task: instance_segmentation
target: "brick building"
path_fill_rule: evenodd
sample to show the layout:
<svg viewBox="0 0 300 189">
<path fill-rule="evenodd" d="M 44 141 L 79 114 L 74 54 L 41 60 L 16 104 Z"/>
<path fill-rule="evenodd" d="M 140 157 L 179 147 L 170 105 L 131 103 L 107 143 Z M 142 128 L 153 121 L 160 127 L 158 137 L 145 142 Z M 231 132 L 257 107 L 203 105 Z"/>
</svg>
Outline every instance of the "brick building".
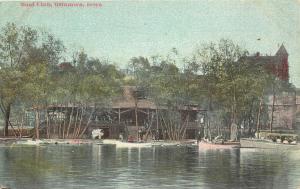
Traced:
<svg viewBox="0 0 300 189">
<path fill-rule="evenodd" d="M 269 94 L 266 98 L 265 104 L 267 105 L 269 119 L 271 119 L 273 111 L 273 121 L 272 123 L 273 129 L 286 129 L 290 130 L 295 129 L 300 131 L 300 91 L 298 88 L 297 90 L 277 91 L 275 96 Z M 258 64 L 263 66 L 266 70 L 273 74 L 279 79 L 283 81 L 289 82 L 289 72 L 288 53 L 286 49 L 283 44 L 282 44 L 278 50 L 274 55 L 260 55 L 260 53 L 256 53 L 255 55 L 246 57 L 246 61 L 254 65 Z M 272 120 L 264 127 L 268 128 L 271 121 Z M 273 107 L 273 101 L 274 103 L 274 110 Z"/>
<path fill-rule="evenodd" d="M 282 44 L 278 50 L 275 54 L 276 55 L 261 55 L 258 51 L 255 55 L 251 56 L 248 56 L 246 59 L 247 62 L 254 64 L 261 64 L 266 70 L 270 72 L 276 76 L 280 79 L 284 81 L 289 81 L 289 71 L 288 54 L 286 49 L 283 44 Z"/>
</svg>

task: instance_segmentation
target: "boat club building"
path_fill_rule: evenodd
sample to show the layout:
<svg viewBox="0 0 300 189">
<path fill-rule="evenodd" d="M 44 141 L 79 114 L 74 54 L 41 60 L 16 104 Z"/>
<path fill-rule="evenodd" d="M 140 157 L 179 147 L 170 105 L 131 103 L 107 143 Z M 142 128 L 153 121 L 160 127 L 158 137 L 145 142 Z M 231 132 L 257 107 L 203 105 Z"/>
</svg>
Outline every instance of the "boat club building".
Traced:
<svg viewBox="0 0 300 189">
<path fill-rule="evenodd" d="M 92 117 L 86 116 L 85 119 L 89 126 L 87 128 L 85 134 L 85 138 L 90 138 L 90 133 L 95 129 L 101 129 L 105 132 L 103 138 L 118 139 L 121 134 L 124 139 L 135 140 L 139 137 L 144 140 L 151 139 L 168 139 L 170 138 L 169 134 L 165 132 L 166 128 L 163 116 L 169 110 L 166 106 L 156 105 L 152 100 L 148 99 L 144 96 L 142 91 L 138 90 L 135 86 L 122 86 L 123 91 L 121 96 L 114 99 L 109 107 L 95 107 L 91 105 L 86 108 L 86 111 L 93 112 Z M 201 109 L 196 105 L 188 105 L 179 107 L 172 111 L 176 113 L 176 117 L 178 117 L 176 127 L 185 131 L 180 133 L 182 133 L 182 139 L 196 139 L 199 130 L 201 125 L 200 119 L 205 117 L 206 113 L 206 110 Z M 75 105 L 69 104 L 67 105 L 53 105 L 48 107 L 47 111 L 51 120 L 55 120 L 62 125 L 63 120 L 73 120 L 70 130 L 70 134 L 74 132 L 73 124 L 78 128 L 78 124 L 82 121 L 74 121 L 80 118 L 82 109 L 81 105 Z M 82 123 L 83 127 L 87 123 Z"/>
</svg>

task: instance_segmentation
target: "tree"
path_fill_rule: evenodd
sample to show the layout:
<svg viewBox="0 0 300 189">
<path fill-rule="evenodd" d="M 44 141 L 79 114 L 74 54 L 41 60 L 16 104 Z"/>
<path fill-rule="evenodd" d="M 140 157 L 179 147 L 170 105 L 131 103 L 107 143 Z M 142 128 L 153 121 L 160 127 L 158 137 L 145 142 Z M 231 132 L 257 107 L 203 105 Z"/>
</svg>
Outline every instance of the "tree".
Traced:
<svg viewBox="0 0 300 189">
<path fill-rule="evenodd" d="M 85 132 L 88 128 L 93 119 L 99 111 L 107 111 L 111 104 L 113 97 L 120 94 L 120 85 L 124 76 L 117 68 L 117 67 L 108 61 L 89 57 L 82 49 L 79 53 L 74 53 L 74 63 L 72 69 L 64 70 L 60 70 L 55 73 L 54 79 L 56 87 L 54 91 L 55 96 L 53 103 L 65 104 L 65 118 L 63 121 L 63 126 L 58 125 L 58 132 L 62 129 L 60 137 L 64 138 L 67 137 L 74 137 L 72 138 L 82 137 Z M 71 108 L 67 107 L 71 104 Z"/>
<path fill-rule="evenodd" d="M 191 75 L 191 69 L 186 69 L 184 73 L 176 66 L 183 62 L 178 56 L 178 53 L 174 47 L 171 53 L 165 57 L 159 56 L 152 57 L 150 62 L 148 58 L 142 57 L 135 57 L 131 59 L 129 66 L 133 73 L 135 81 L 134 84 L 137 88 L 141 88 L 145 93 L 147 97 L 153 100 L 158 107 L 165 107 L 168 109 L 161 110 L 157 110 L 157 117 L 161 120 L 163 132 L 168 139 L 175 140 L 179 140 L 184 137 L 187 124 L 188 115 L 185 115 L 179 110 L 183 107 L 187 105 L 191 102 L 195 80 L 195 74 Z"/>
<path fill-rule="evenodd" d="M 5 113 L 5 120 L 4 135 L 7 136 L 8 132 L 8 125 L 10 116 L 11 106 L 15 104 L 17 100 L 28 99 L 27 96 L 35 97 L 33 101 L 40 99 L 37 101 L 47 100 L 44 98 L 48 95 L 45 95 L 47 86 L 44 81 L 52 71 L 53 71 L 61 57 L 61 53 L 64 51 L 64 47 L 61 41 L 56 39 L 53 35 L 46 33 L 40 33 L 36 30 L 26 26 L 17 27 L 14 23 L 8 23 L 2 30 L 0 34 L 0 59 L 2 70 L 9 73 L 5 74 L 1 73 L 0 79 L 3 78 L 0 82 L 2 90 L 2 94 L 0 95 L 3 107 L 2 108 Z M 8 84 L 12 81 L 14 81 L 13 85 Z M 16 76 L 20 79 L 15 79 Z M 26 90 L 30 88 L 31 90 Z"/>
<path fill-rule="evenodd" d="M 196 50 L 195 57 L 201 67 L 201 71 L 204 77 L 205 85 L 204 85 L 207 92 L 208 106 L 208 110 L 217 109 L 222 109 L 224 112 L 225 120 L 230 120 L 227 125 L 237 124 L 241 123 L 245 118 L 245 116 L 250 110 L 251 105 L 255 101 L 259 101 L 260 97 L 264 95 L 264 89 L 266 85 L 266 73 L 261 65 L 254 65 L 247 62 L 245 57 L 248 55 L 248 52 L 232 42 L 232 41 L 223 39 L 217 44 L 212 43 L 208 44 L 204 44 L 202 48 Z"/>
<path fill-rule="evenodd" d="M 10 121 L 9 122 L 10 117 L 11 107 L 15 102 L 18 97 L 18 94 L 21 92 L 19 87 L 21 86 L 22 78 L 21 80 L 22 75 L 21 71 L 26 58 L 29 56 L 29 52 L 34 46 L 36 42 L 37 38 L 37 32 L 29 27 L 18 27 L 13 23 L 7 23 L 5 27 L 1 29 L 0 38 L 0 57 L 1 69 L 0 84 L 1 90 L 0 94 L 1 100 L 1 108 L 5 116 L 4 136 L 8 136 L 8 128 Z"/>
<path fill-rule="evenodd" d="M 12 68 L 8 67 L 8 68 L 5 67 L 0 69 L 0 89 L 1 87 L 0 94 L 0 104 L 1 112 L 4 116 L 5 123 L 4 130 L 4 136 L 8 136 L 8 128 L 10 124 L 10 119 L 11 107 L 14 102 L 15 102 L 19 95 L 23 77 L 23 73 Z"/>
</svg>

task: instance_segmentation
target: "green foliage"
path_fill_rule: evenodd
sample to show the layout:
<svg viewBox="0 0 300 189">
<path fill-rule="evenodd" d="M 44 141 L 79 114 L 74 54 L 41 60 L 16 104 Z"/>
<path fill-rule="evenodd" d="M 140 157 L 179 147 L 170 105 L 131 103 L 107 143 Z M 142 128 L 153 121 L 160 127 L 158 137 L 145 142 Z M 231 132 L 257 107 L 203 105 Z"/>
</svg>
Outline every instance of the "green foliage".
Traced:
<svg viewBox="0 0 300 189">
<path fill-rule="evenodd" d="M 101 61 L 98 59 L 88 57 L 88 56 L 83 50 L 78 53 L 73 53 L 75 54 L 73 62 L 74 62 L 72 69 L 62 70 L 57 70 L 51 77 L 54 83 L 55 87 L 53 94 L 52 102 L 61 103 L 98 104 L 96 103 L 110 102 L 112 98 L 120 93 L 122 80 L 124 76 L 117 68 L 116 66 L 106 61 Z"/>
<path fill-rule="evenodd" d="M 42 106 L 46 104 L 47 102 L 47 98 L 49 94 L 51 91 L 51 82 L 48 77 L 48 72 L 47 65 L 45 64 L 32 64 L 28 66 L 24 72 L 24 81 L 21 89 L 22 91 L 21 96 L 22 94 L 21 99 L 22 99 L 32 106 Z"/>
<path fill-rule="evenodd" d="M 91 57 L 83 50 L 73 53 L 73 59 L 68 69 L 58 67 L 65 48 L 62 42 L 49 33 L 42 33 L 30 27 L 19 27 L 12 23 L 8 23 L 0 32 L 0 99 L 2 108 L 10 110 L 7 106 L 13 105 L 21 101 L 29 107 L 42 107 L 48 104 L 66 104 L 70 103 L 77 104 L 99 104 L 112 101 L 114 97 L 121 95 L 121 85 L 134 85 L 145 91 L 147 97 L 152 99 L 156 104 L 167 107 L 172 111 L 179 107 L 197 104 L 209 110 L 218 110 L 224 119 L 240 122 L 250 119 L 255 120 L 260 100 L 266 94 L 273 94 L 278 91 L 293 91 L 294 87 L 278 80 L 266 72 L 261 63 L 249 64 L 246 58 L 248 52 L 229 40 L 222 39 L 218 44 L 210 43 L 204 44 L 190 57 L 182 58 L 175 47 L 167 56 L 154 56 L 150 58 L 140 56 L 131 58 L 128 67 L 130 74 L 122 73 L 117 66 L 109 61 Z M 170 120 L 166 120 L 170 125 L 174 125 Z"/>
<path fill-rule="evenodd" d="M 207 92 L 208 109 L 223 109 L 224 113 L 230 115 L 232 121 L 240 122 L 248 118 L 245 115 L 254 117 L 253 104 L 258 104 L 260 97 L 264 95 L 264 91 L 267 86 L 269 75 L 265 71 L 261 64 L 254 65 L 247 62 L 245 58 L 248 54 L 248 51 L 242 49 L 229 40 L 222 40 L 217 44 L 205 44 L 202 48 L 197 50 L 195 57 L 201 68 L 201 71 L 204 76 L 205 85 L 204 86 Z M 256 106 L 255 110 L 258 109 Z"/>
<path fill-rule="evenodd" d="M 87 75 L 89 76 L 85 76 L 83 79 L 79 81 L 79 93 L 82 100 L 87 101 L 93 101 L 95 102 L 100 100 L 99 97 L 103 97 L 104 98 L 109 96 L 109 87 L 105 85 L 105 84 L 104 80 L 100 77 L 96 75 Z"/>
<path fill-rule="evenodd" d="M 51 90 L 49 76 L 50 70 L 54 69 L 58 62 L 61 54 L 64 48 L 61 42 L 48 33 L 40 33 L 36 30 L 25 26 L 18 27 L 13 23 L 9 23 L 4 27 L 2 29 L 0 35 L 0 64 L 1 68 L 0 77 L 0 84 L 1 90 L 0 95 L 1 105 L 1 109 L 5 116 L 5 136 L 8 132 L 8 125 L 12 106 L 19 102 L 23 102 L 23 104 L 27 104 L 27 109 L 30 107 L 39 108 L 45 105 Z"/>
<path fill-rule="evenodd" d="M 17 70 L 15 70 L 11 68 L 4 68 L 0 69 L 0 89 L 1 87 L 0 94 L 0 98 L 2 102 L 7 103 L 12 103 L 20 93 L 20 88 L 23 82 L 23 73 Z"/>
</svg>

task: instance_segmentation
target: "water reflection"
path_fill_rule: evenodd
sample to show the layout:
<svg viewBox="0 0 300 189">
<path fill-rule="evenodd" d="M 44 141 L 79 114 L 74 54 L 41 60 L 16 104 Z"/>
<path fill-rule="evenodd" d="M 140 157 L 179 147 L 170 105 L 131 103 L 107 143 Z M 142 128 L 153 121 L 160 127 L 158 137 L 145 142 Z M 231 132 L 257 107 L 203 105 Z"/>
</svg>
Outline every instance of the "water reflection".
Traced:
<svg viewBox="0 0 300 189">
<path fill-rule="evenodd" d="M 195 147 L 172 147 L 138 148 L 127 149 L 106 145 L 48 145 L 50 146 L 30 147 L 4 147 L 0 148 L 0 184 L 8 186 L 12 188 L 28 189 L 57 188 L 93 188 L 166 188 L 296 188 L 300 186 L 300 167 L 299 163 L 300 152 L 287 152 L 283 153 L 274 151 L 245 149 L 223 150 L 210 150 L 202 151 Z"/>
</svg>

